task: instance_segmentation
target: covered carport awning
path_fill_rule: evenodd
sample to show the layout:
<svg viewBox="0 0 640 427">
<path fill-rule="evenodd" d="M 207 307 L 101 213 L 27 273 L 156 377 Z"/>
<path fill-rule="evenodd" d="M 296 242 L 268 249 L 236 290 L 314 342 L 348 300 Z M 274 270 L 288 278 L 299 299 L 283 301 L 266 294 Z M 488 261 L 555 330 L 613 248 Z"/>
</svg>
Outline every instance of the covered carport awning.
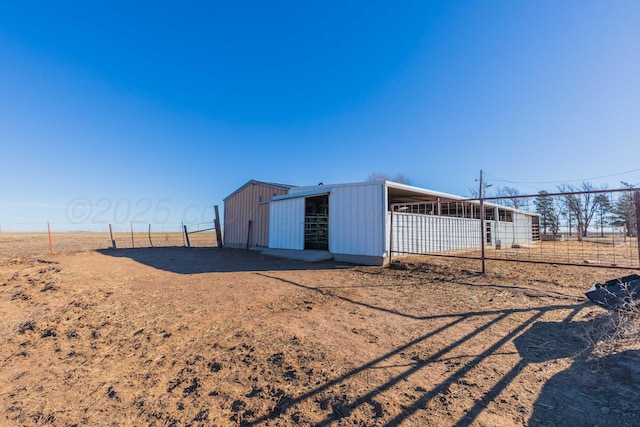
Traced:
<svg viewBox="0 0 640 427">
<path fill-rule="evenodd" d="M 459 201 L 464 200 L 464 198 L 444 193 L 437 192 L 429 190 L 424 190 L 408 185 L 391 182 L 387 182 L 388 200 L 389 204 L 412 203 Z"/>
</svg>

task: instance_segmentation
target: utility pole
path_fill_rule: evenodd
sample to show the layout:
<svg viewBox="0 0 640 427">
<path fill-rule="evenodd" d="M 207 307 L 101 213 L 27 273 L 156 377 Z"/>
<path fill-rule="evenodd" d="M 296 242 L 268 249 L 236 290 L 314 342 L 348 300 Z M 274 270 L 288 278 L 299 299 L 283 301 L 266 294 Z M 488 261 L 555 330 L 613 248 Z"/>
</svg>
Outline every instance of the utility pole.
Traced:
<svg viewBox="0 0 640 427">
<path fill-rule="evenodd" d="M 483 172 L 484 171 L 480 170 L 479 187 L 479 195 L 480 217 L 480 225 L 481 251 L 482 273 L 484 275 L 486 271 L 485 266 L 485 216 L 483 196 Z"/>
<path fill-rule="evenodd" d="M 636 235 L 638 243 L 638 256 L 640 261 L 640 191 L 636 190 L 634 193 L 634 202 L 636 221 Z"/>
</svg>

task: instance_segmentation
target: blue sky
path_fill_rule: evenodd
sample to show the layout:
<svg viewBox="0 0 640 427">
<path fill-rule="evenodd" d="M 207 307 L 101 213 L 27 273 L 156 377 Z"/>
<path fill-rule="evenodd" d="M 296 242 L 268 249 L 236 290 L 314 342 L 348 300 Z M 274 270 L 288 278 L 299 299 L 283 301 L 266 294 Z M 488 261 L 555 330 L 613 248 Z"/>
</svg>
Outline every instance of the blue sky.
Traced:
<svg viewBox="0 0 640 427">
<path fill-rule="evenodd" d="M 508 1 L 194 2 L 0 1 L 0 231 L 26 227 L 39 230 L 46 221 L 76 229 L 101 227 L 101 223 L 162 222 L 166 225 L 211 220 L 211 207 L 251 178 L 302 185 L 364 181 L 372 172 L 408 175 L 414 185 L 466 196 L 483 168 L 487 180 L 495 186 L 512 186 L 527 194 L 586 181 L 616 189 L 621 181 L 640 184 L 640 1 Z"/>
</svg>

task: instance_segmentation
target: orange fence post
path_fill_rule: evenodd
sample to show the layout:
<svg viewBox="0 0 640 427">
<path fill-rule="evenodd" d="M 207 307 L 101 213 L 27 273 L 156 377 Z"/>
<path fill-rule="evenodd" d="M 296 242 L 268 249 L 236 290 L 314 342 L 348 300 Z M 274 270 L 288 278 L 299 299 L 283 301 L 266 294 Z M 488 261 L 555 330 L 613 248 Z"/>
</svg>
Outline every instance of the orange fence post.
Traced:
<svg viewBox="0 0 640 427">
<path fill-rule="evenodd" d="M 50 224 L 48 220 L 47 224 L 48 232 L 48 239 L 49 243 L 50 255 L 53 255 L 52 244 L 52 240 L 51 235 Z"/>
</svg>

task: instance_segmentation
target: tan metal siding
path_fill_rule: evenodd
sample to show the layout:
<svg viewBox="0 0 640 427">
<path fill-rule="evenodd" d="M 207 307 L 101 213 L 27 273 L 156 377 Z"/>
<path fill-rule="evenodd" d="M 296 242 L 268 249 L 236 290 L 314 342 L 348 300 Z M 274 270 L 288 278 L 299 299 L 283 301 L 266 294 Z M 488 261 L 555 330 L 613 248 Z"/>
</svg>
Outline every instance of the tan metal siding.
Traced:
<svg viewBox="0 0 640 427">
<path fill-rule="evenodd" d="M 255 183 L 248 185 L 244 188 L 225 201 L 224 226 L 224 245 L 231 247 L 246 247 L 249 229 L 249 221 L 252 221 L 251 230 L 251 238 L 249 244 L 251 246 L 268 246 L 269 224 L 269 204 L 259 202 L 267 202 L 271 200 L 274 195 L 282 195 L 287 194 L 287 190 L 267 186 Z"/>
</svg>

